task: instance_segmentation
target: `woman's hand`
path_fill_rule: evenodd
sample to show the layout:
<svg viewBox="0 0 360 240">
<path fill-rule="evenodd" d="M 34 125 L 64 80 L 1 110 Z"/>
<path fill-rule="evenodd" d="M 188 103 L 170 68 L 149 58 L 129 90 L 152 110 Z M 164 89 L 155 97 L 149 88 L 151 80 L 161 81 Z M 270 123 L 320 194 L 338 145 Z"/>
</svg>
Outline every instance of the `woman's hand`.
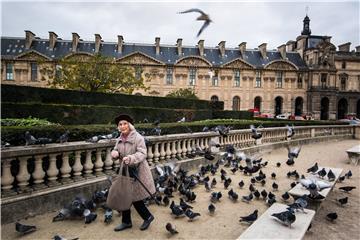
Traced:
<svg viewBox="0 0 360 240">
<path fill-rule="evenodd" d="M 125 157 L 121 160 L 125 161 L 123 162 L 128 165 L 129 163 L 130 165 L 130 157 Z"/>
<path fill-rule="evenodd" d="M 111 157 L 115 159 L 119 158 L 119 152 L 116 150 L 112 150 L 111 153 Z"/>
</svg>

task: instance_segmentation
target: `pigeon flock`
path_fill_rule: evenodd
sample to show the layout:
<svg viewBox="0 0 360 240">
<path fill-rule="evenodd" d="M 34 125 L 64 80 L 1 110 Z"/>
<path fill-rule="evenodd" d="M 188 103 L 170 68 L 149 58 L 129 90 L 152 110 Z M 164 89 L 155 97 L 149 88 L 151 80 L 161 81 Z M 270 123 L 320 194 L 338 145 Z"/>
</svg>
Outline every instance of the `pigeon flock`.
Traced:
<svg viewBox="0 0 360 240">
<path fill-rule="evenodd" d="M 198 146 L 194 154 L 187 154 L 188 159 L 198 156 L 203 156 L 208 163 L 199 166 L 196 171 L 188 171 L 184 169 L 175 161 L 164 164 L 156 164 L 155 169 L 156 173 L 154 179 L 156 190 L 154 196 L 145 200 L 146 205 L 155 204 L 159 207 L 167 209 L 169 215 L 173 217 L 171 222 L 166 222 L 164 231 L 170 236 L 181 233 L 182 218 L 190 222 L 200 222 L 204 214 L 215 217 L 223 202 L 229 201 L 235 204 L 242 202 L 249 206 L 255 201 L 263 201 L 265 206 L 269 207 L 276 202 L 281 202 L 288 205 L 287 211 L 271 214 L 274 220 L 289 227 L 296 222 L 296 212 L 306 213 L 306 208 L 311 201 L 317 201 L 323 199 L 321 191 L 332 186 L 328 183 L 335 180 L 335 174 L 330 170 L 320 168 L 317 163 L 307 169 L 307 173 L 317 178 L 306 177 L 297 170 L 290 171 L 285 175 L 289 180 L 293 180 L 289 187 L 293 188 L 298 182 L 311 193 L 295 199 L 286 191 L 282 192 L 277 180 L 282 172 L 267 172 L 269 162 L 264 160 L 260 154 L 249 155 L 233 145 L 226 145 L 224 155 L 223 153 L 217 161 L 210 148 L 202 149 Z M 90 199 L 79 196 L 75 197 L 71 202 L 59 210 L 58 214 L 53 218 L 53 222 L 73 219 L 83 220 L 85 224 L 89 224 L 97 220 L 97 208 L 103 212 L 104 225 L 113 222 L 113 210 L 106 205 L 106 200 L 109 188 L 105 188 L 94 192 Z M 290 167 L 294 167 L 296 158 L 300 155 L 301 146 L 291 148 L 287 146 L 288 154 L 286 164 Z M 256 221 L 260 213 L 257 208 L 245 216 L 238 216 L 240 223 L 251 224 Z M 194 206 L 198 199 L 199 191 L 207 194 L 208 200 L 206 211 Z M 16 222 L 16 231 L 22 234 L 26 234 L 37 230 L 36 226 L 24 225 Z M 218 126 L 211 129 L 204 128 L 204 131 L 215 131 L 224 136 L 229 133 L 230 127 Z M 336 212 L 331 212 L 326 215 L 326 219 L 335 223 L 338 216 Z M 261 138 L 261 133 L 252 125 L 251 128 L 254 140 Z M 338 189 L 349 195 L 355 186 L 344 186 Z M 348 196 L 337 199 L 339 206 L 344 207 L 348 202 Z M 348 171 L 345 175 L 339 177 L 339 182 L 343 182 L 352 177 L 352 172 Z M 210 147 L 221 147 L 215 143 L 209 143 Z M 60 235 L 56 235 L 53 239 L 64 239 Z M 273 165 L 280 168 L 282 163 L 278 162 Z M 235 182 L 235 178 L 239 179 L 236 175 L 240 176 L 240 180 Z M 245 194 L 240 194 L 240 192 L 249 191 Z M 31 141 L 37 141 L 30 137 Z"/>
</svg>

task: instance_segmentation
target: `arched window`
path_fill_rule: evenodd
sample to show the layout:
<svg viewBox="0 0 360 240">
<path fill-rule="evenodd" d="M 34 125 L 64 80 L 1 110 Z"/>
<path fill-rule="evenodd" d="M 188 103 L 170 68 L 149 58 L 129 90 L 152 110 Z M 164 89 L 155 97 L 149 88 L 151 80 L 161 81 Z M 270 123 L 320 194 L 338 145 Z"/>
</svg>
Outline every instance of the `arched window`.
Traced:
<svg viewBox="0 0 360 240">
<path fill-rule="evenodd" d="M 256 96 L 258 97 L 255 97 L 254 102 L 254 108 L 258 109 L 259 112 L 261 112 L 261 106 L 262 100 L 260 96 Z"/>
<path fill-rule="evenodd" d="M 211 97 L 211 101 L 216 102 L 214 101 L 219 101 L 219 100 L 218 96 L 214 95 Z"/>
<path fill-rule="evenodd" d="M 236 111 L 240 111 L 240 97 L 236 96 L 234 98 L 233 96 L 233 101 L 232 110 Z"/>
</svg>

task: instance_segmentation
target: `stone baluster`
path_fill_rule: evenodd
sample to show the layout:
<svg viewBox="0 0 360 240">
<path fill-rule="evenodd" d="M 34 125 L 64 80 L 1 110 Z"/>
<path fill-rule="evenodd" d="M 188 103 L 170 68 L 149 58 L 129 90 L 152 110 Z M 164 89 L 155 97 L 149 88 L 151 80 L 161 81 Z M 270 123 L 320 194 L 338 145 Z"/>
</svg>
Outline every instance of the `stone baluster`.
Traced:
<svg viewBox="0 0 360 240">
<path fill-rule="evenodd" d="M 20 162 L 19 163 L 19 171 L 16 177 L 17 182 L 18 180 L 19 192 L 26 192 L 30 190 L 29 186 L 28 188 L 29 183 L 30 175 L 28 171 L 27 166 L 28 162 L 27 162 L 29 157 L 25 157 L 20 157 L 18 158 Z"/>
<path fill-rule="evenodd" d="M 192 139 L 188 139 L 187 142 L 187 153 L 190 154 L 192 153 L 192 149 L 191 145 Z"/>
<path fill-rule="evenodd" d="M 92 174 L 94 165 L 92 161 L 92 150 L 86 150 L 86 157 L 84 165 L 83 164 L 84 170 L 84 177 L 86 178 L 90 178 L 95 176 Z"/>
<path fill-rule="evenodd" d="M 62 156 L 62 165 L 60 169 L 61 175 L 61 182 L 64 183 L 71 182 L 70 175 L 72 169 L 71 168 L 69 164 L 69 152 L 64 152 Z"/>
<path fill-rule="evenodd" d="M 184 139 L 182 141 L 182 156 L 185 157 L 186 157 L 187 152 L 186 143 L 186 141 L 188 140 Z"/>
<path fill-rule="evenodd" d="M 75 161 L 73 167 L 72 165 L 73 173 L 73 180 L 77 180 L 82 179 L 81 173 L 82 174 L 83 167 L 81 163 L 81 151 L 75 151 Z"/>
<path fill-rule="evenodd" d="M 160 143 L 160 161 L 164 162 L 162 161 L 164 161 L 166 156 L 165 147 L 165 143 L 164 141 Z"/>
<path fill-rule="evenodd" d="M 196 152 L 196 148 L 199 147 L 200 149 L 200 138 L 196 138 L 194 147 L 194 151 Z"/>
<path fill-rule="evenodd" d="M 50 154 L 49 157 L 49 167 L 46 173 L 47 173 L 48 179 L 48 186 L 53 186 L 61 184 L 57 181 L 57 176 L 59 172 L 58 168 L 57 170 L 56 161 L 57 160 L 56 158 L 57 154 Z"/>
<path fill-rule="evenodd" d="M 35 166 L 34 171 L 32 174 L 33 180 L 34 178 L 34 184 L 33 188 L 36 190 L 42 189 L 47 187 L 44 183 L 45 172 L 42 167 L 44 155 L 36 155 L 35 158 Z"/>
<path fill-rule="evenodd" d="M 172 142 L 168 141 L 166 143 L 166 152 L 165 150 L 166 158 L 165 156 L 166 160 L 167 162 L 172 156 L 172 152 L 170 146 L 171 148 L 171 143 Z"/>
<path fill-rule="evenodd" d="M 211 138 L 207 137 L 205 139 L 205 148 L 209 149 L 207 148 L 209 148 L 209 143 L 210 139 Z"/>
<path fill-rule="evenodd" d="M 200 147 L 203 151 L 204 147 L 205 149 L 204 140 L 206 138 L 202 137 L 201 137 L 200 142 Z"/>
<path fill-rule="evenodd" d="M 151 145 L 147 147 L 147 160 L 150 166 L 152 165 L 154 160 L 153 159 L 154 156 L 152 148 L 153 147 L 152 144 Z"/>
<path fill-rule="evenodd" d="M 181 158 L 182 150 L 182 145 L 181 147 L 182 141 L 183 140 L 178 140 L 177 143 L 177 151 L 176 156 L 179 158 Z"/>
<path fill-rule="evenodd" d="M 108 173 L 113 173 L 112 169 L 113 161 L 111 155 L 112 148 L 110 147 L 111 148 L 106 148 L 106 155 L 105 159 L 104 164 L 105 173 L 110 174 Z"/>
<path fill-rule="evenodd" d="M 12 159 L 4 159 L 2 160 L 1 185 L 2 185 L 1 190 L 2 188 L 1 195 L 4 196 L 14 195 L 16 194 L 15 192 L 11 190 L 13 188 L 14 178 L 11 173 L 11 163 Z"/>
<path fill-rule="evenodd" d="M 191 151 L 194 155 L 196 151 L 196 147 L 198 143 L 198 138 L 194 139 L 193 139 L 192 143 L 192 147 L 191 145 L 192 149 Z"/>
<path fill-rule="evenodd" d="M 154 148 L 154 164 L 158 164 L 159 162 L 160 153 L 159 152 L 159 142 L 156 142 Z"/>
<path fill-rule="evenodd" d="M 104 175 L 103 170 L 104 163 L 102 159 L 102 150 L 104 149 L 96 149 L 96 159 L 94 165 L 94 169 L 96 177 L 97 176 Z"/>
<path fill-rule="evenodd" d="M 175 159 L 177 152 L 176 145 L 177 147 L 177 141 L 172 141 L 171 148 L 172 146 L 171 151 L 171 159 Z"/>
</svg>

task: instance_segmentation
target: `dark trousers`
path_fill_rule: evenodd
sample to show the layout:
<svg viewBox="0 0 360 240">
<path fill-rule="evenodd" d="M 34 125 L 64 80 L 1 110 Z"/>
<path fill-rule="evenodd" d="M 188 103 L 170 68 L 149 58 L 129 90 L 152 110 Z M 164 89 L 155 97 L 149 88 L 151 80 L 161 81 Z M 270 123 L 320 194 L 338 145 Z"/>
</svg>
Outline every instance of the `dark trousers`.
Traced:
<svg viewBox="0 0 360 240">
<path fill-rule="evenodd" d="M 147 220 L 150 218 L 151 214 L 145 205 L 143 200 L 139 201 L 133 202 L 133 205 L 136 210 L 140 216 L 141 216 L 143 220 Z M 122 222 L 128 224 L 132 223 L 131 218 L 131 213 L 130 209 L 128 210 L 122 211 Z"/>
</svg>

